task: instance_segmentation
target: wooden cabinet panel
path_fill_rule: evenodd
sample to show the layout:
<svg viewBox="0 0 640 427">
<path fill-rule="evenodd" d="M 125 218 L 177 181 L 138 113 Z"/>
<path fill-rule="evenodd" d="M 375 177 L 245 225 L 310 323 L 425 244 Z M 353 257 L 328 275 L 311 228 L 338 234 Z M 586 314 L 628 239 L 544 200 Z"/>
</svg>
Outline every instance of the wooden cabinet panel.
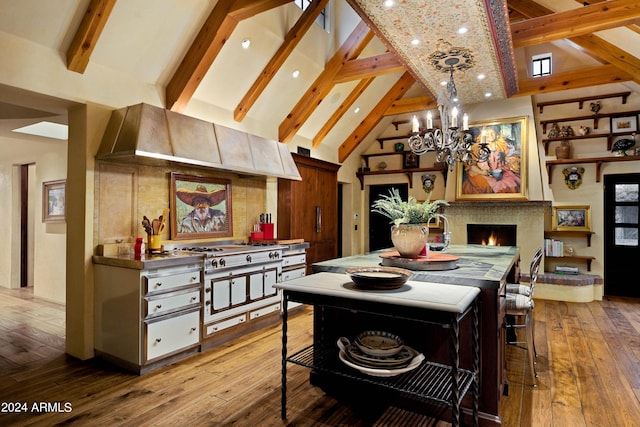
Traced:
<svg viewBox="0 0 640 427">
<path fill-rule="evenodd" d="M 284 239 L 302 238 L 311 245 L 307 251 L 307 259 L 308 265 L 317 262 L 337 257 L 338 225 L 338 196 L 337 171 L 340 166 L 332 163 L 293 154 L 293 156 L 303 181 L 295 181 L 280 179 L 278 191 L 278 237 Z"/>
</svg>

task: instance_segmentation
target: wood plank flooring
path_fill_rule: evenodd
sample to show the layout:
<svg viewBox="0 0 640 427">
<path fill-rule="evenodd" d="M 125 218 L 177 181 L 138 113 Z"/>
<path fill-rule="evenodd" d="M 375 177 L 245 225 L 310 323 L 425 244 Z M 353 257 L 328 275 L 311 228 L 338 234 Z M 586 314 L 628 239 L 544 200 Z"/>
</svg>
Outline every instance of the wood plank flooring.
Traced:
<svg viewBox="0 0 640 427">
<path fill-rule="evenodd" d="M 252 426 L 439 426 L 448 424 L 396 409 L 372 408 L 365 404 L 339 402 L 308 383 L 308 370 L 294 365 L 288 366 L 288 420 L 280 420 L 280 396 L 281 330 L 279 326 L 270 327 L 143 376 L 129 374 L 98 360 L 80 361 L 64 354 L 64 306 L 34 298 L 30 289 L 11 290 L 0 288 L 0 421 L 1 426 L 41 426 L 62 425 L 95 426 Z M 537 300 L 534 312 L 537 351 L 538 387 L 531 388 L 525 349 L 507 345 L 509 396 L 502 398 L 500 412 L 505 426 L 640 426 L 640 299 L 615 299 L 607 301 L 580 304 Z M 289 324 L 289 345 L 293 350 L 311 342 L 312 314 L 307 310 L 291 318 Z M 26 403 L 26 412 L 17 413 L 15 403 Z"/>
</svg>

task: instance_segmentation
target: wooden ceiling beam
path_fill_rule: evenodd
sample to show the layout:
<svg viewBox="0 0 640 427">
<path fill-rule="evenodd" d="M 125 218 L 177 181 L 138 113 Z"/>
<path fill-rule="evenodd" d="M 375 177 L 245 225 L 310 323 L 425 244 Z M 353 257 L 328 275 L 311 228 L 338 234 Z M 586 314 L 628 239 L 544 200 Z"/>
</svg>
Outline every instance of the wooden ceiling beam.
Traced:
<svg viewBox="0 0 640 427">
<path fill-rule="evenodd" d="M 375 77 L 369 77 L 360 81 L 356 86 L 339 106 L 314 137 L 313 140 L 313 147 L 316 148 L 322 141 L 330 131 L 344 115 L 362 94 L 365 90 L 373 81 Z"/>
<path fill-rule="evenodd" d="M 300 99 L 280 125 L 278 130 L 279 140 L 284 143 L 289 143 L 295 134 L 331 90 L 334 84 L 333 80 L 342 67 L 344 63 L 358 56 L 373 37 L 373 33 L 362 20 L 356 27 L 344 43 L 327 63 L 323 71 L 310 87 Z"/>
<path fill-rule="evenodd" d="M 362 141 L 373 129 L 380 121 L 384 117 L 385 113 L 393 103 L 400 99 L 411 87 L 416 81 L 409 72 L 405 72 L 396 83 L 382 98 L 367 116 L 341 145 L 338 149 L 338 159 L 341 164 L 355 150 Z"/>
<path fill-rule="evenodd" d="M 290 2 L 292 0 L 219 0 L 206 20 L 169 82 L 165 90 L 167 108 L 173 111 L 182 112 L 193 95 L 222 48 L 231 35 L 240 20 L 246 19 L 260 13 Z"/>
<path fill-rule="evenodd" d="M 623 71 L 630 74 L 635 82 L 640 83 L 640 60 L 629 53 L 593 34 L 588 34 L 569 38 L 568 40 L 575 45 L 584 50 L 584 52 L 598 60 L 615 65 Z M 509 7 L 530 18 L 551 14 L 554 12 L 549 9 L 529 0 L 509 0 Z"/>
<path fill-rule="evenodd" d="M 519 81 L 519 92 L 513 96 L 526 96 L 559 91 L 613 83 L 618 83 L 632 80 L 632 76 L 628 73 L 611 64 L 607 65 L 585 68 L 579 70 L 560 73 L 547 77 L 532 78 Z"/>
<path fill-rule="evenodd" d="M 304 36 L 314 23 L 316 19 L 328 2 L 328 0 L 312 1 L 302 14 L 294 26 L 287 33 L 282 44 L 267 64 L 234 110 L 234 119 L 241 122 L 246 116 L 248 112 L 266 88 L 280 68 Z"/>
<path fill-rule="evenodd" d="M 514 23 L 511 26 L 514 48 L 539 44 L 565 38 L 588 34 L 598 31 L 633 24 L 640 15 L 640 3 L 636 0 L 611 0 L 562 12 L 558 12 Z"/>
<path fill-rule="evenodd" d="M 393 116 L 401 114 L 413 113 L 427 110 L 437 108 L 437 103 L 431 96 L 423 96 L 421 97 L 417 97 L 397 100 L 393 102 L 389 108 L 384 112 L 384 116 Z"/>
<path fill-rule="evenodd" d="M 381 75 L 405 71 L 405 67 L 395 54 L 388 52 L 365 58 L 351 60 L 345 63 L 334 78 L 334 84 L 343 83 L 364 78 L 379 76 Z"/>
<path fill-rule="evenodd" d="M 84 73 L 89 62 L 90 57 L 109 18 L 111 12 L 117 1 L 118 0 L 91 0 L 89 5 L 66 53 L 67 69 L 79 73 Z"/>
</svg>

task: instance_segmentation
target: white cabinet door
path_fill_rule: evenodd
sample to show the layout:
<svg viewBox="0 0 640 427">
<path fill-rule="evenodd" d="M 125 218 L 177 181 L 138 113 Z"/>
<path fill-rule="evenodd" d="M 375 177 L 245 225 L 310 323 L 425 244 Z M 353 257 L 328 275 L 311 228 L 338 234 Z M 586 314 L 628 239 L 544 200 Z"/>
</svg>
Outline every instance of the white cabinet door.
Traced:
<svg viewBox="0 0 640 427">
<path fill-rule="evenodd" d="M 264 297 L 264 288 L 263 273 L 259 272 L 249 276 L 250 284 L 250 299 L 255 300 Z"/>
<path fill-rule="evenodd" d="M 213 309 L 215 311 L 227 308 L 230 306 L 231 296 L 231 279 L 222 279 L 220 280 L 212 281 Z"/>
<path fill-rule="evenodd" d="M 231 305 L 233 306 L 239 304 L 245 303 L 247 300 L 247 276 L 241 276 L 231 279 Z"/>
<path fill-rule="evenodd" d="M 264 278 L 264 293 L 266 296 L 275 294 L 277 290 L 273 287 L 276 283 L 278 278 L 277 275 L 277 269 L 272 269 L 274 270 L 269 270 L 265 271 Z"/>
</svg>

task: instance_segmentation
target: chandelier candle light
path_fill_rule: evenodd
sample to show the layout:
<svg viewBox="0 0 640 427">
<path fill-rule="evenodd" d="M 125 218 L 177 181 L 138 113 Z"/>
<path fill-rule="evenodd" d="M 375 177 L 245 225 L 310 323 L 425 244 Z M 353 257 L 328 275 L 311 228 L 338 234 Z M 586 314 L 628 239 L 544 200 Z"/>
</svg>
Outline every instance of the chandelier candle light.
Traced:
<svg viewBox="0 0 640 427">
<path fill-rule="evenodd" d="M 474 139 L 469 131 L 468 114 L 462 113 L 462 129 L 458 125 L 458 116 L 463 108 L 458 104 L 457 91 L 453 75 L 454 70 L 466 70 L 471 68 L 473 64 L 473 58 L 470 52 L 462 48 L 452 47 L 444 40 L 440 40 L 440 44 L 445 46 L 444 50 L 440 48 L 433 53 L 430 58 L 435 69 L 439 71 L 448 72 L 450 76 L 446 86 L 446 92 L 440 91 L 437 101 L 441 122 L 441 129 L 433 127 L 433 114 L 428 110 L 426 117 L 426 129 L 421 129 L 417 117 L 413 115 L 412 126 L 412 132 L 408 141 L 409 148 L 415 155 L 422 155 L 430 151 L 436 151 L 436 162 L 446 162 L 451 171 L 456 162 L 464 162 L 471 165 L 472 159 L 471 146 Z M 485 145 L 481 145 L 480 152 L 488 151 L 485 137 Z"/>
</svg>

